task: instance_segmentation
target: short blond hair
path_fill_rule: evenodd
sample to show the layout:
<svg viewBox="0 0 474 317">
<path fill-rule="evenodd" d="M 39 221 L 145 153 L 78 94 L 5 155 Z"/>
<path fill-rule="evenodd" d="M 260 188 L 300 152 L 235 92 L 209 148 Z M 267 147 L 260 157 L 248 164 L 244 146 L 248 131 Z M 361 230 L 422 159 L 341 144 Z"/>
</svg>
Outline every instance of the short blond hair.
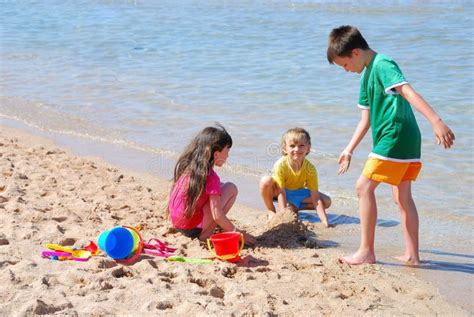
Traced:
<svg viewBox="0 0 474 317">
<path fill-rule="evenodd" d="M 306 143 L 307 145 L 311 146 L 311 138 L 309 134 L 305 129 L 297 127 L 293 128 L 291 128 L 286 131 L 283 135 L 281 139 L 281 151 L 282 155 L 288 155 L 285 151 L 286 146 L 287 142 L 294 141 L 298 142 L 302 141 Z"/>
</svg>

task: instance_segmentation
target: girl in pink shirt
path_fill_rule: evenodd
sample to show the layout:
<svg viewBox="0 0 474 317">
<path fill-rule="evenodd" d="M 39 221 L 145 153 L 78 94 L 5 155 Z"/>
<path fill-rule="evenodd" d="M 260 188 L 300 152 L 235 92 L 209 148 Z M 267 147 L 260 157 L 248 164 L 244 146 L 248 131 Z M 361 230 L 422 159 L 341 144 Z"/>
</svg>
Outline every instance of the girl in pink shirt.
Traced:
<svg viewBox="0 0 474 317">
<path fill-rule="evenodd" d="M 227 160 L 232 143 L 232 138 L 220 124 L 215 127 L 205 127 L 186 148 L 179 158 L 174 169 L 174 182 L 169 200 L 168 208 L 173 225 L 180 232 L 189 237 L 205 240 L 211 236 L 217 224 L 225 231 L 237 231 L 237 229 L 227 217 L 226 215 L 236 200 L 238 189 L 233 183 L 221 183 L 219 176 L 215 173 L 213 166 L 221 167 Z M 243 232 L 246 244 L 255 244 L 255 237 Z"/>
</svg>

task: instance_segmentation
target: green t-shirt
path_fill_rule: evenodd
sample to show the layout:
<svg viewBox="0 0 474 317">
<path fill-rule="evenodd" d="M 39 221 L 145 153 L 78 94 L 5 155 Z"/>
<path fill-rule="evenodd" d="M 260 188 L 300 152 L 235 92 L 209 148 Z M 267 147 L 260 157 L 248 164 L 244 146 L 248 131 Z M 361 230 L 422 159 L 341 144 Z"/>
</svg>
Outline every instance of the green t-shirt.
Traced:
<svg viewBox="0 0 474 317">
<path fill-rule="evenodd" d="M 368 156 L 393 161 L 410 162 L 419 161 L 421 152 L 421 134 L 411 107 L 409 103 L 396 91 L 395 87 L 400 86 L 407 83 L 407 82 L 397 64 L 390 58 L 381 54 L 375 54 L 367 67 L 363 72 L 360 83 L 359 107 L 370 111 L 370 120 L 372 132 L 373 144 L 372 153 Z"/>
</svg>

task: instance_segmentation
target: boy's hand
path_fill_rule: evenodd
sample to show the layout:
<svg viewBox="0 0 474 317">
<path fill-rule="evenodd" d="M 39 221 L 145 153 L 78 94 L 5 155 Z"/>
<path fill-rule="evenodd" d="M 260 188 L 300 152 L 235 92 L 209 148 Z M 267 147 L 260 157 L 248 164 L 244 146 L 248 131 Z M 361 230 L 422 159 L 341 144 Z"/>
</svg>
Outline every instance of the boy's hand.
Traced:
<svg viewBox="0 0 474 317">
<path fill-rule="evenodd" d="M 433 131 L 435 135 L 436 139 L 438 145 L 443 144 L 444 148 L 449 148 L 454 144 L 455 136 L 451 129 L 441 120 L 440 120 L 433 124 Z"/>
<path fill-rule="evenodd" d="M 338 175 L 345 173 L 349 168 L 351 160 L 352 154 L 345 151 L 343 151 L 340 155 L 338 161 L 339 166 Z"/>
</svg>

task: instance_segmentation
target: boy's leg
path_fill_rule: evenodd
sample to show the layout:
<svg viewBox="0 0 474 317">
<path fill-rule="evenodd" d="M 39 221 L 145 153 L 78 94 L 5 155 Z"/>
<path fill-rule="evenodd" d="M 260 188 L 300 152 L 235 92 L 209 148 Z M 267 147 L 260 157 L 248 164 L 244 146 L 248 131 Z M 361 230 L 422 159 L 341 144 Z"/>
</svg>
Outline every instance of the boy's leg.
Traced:
<svg viewBox="0 0 474 317">
<path fill-rule="evenodd" d="M 221 206 L 223 213 L 227 214 L 233 205 L 236 199 L 238 192 L 236 185 L 230 182 L 226 182 L 228 183 L 221 184 Z M 203 210 L 204 215 L 203 218 L 202 227 L 203 231 L 201 233 L 199 237 L 200 240 L 204 240 L 210 237 L 216 226 L 217 225 L 214 220 L 210 208 L 210 203 L 208 202 L 204 205 Z"/>
<path fill-rule="evenodd" d="M 266 209 L 268 210 L 269 216 L 273 216 L 276 212 L 276 210 L 273 201 L 274 197 L 277 197 L 279 193 L 279 188 L 277 184 L 273 179 L 271 176 L 264 176 L 260 181 L 260 193 L 264 202 Z"/>
<path fill-rule="evenodd" d="M 411 185 L 412 181 L 408 180 L 407 181 L 403 181 L 397 186 L 392 186 L 393 199 L 398 206 L 400 210 L 401 219 L 403 227 L 405 243 L 405 255 L 394 257 L 398 260 L 413 265 L 420 265 L 419 250 L 419 220 L 416 206 L 412 197 L 411 190 Z"/>
<path fill-rule="evenodd" d="M 377 209 L 375 195 L 375 190 L 380 183 L 371 179 L 370 179 L 363 175 L 361 175 L 358 180 L 356 186 L 356 190 L 359 200 L 359 208 L 361 227 L 361 239 L 359 248 L 357 252 L 349 256 L 342 257 L 338 260 L 342 262 L 354 265 L 366 263 L 374 264 L 376 260 L 374 248 L 375 236 L 375 229 L 377 217 Z"/>
<path fill-rule="evenodd" d="M 318 206 L 316 208 L 313 204 L 311 200 L 311 197 L 306 198 L 303 202 L 302 206 L 303 207 L 298 210 L 306 210 L 310 209 L 312 210 L 316 210 L 319 218 L 320 218 L 322 224 L 326 227 L 330 227 L 330 225 L 327 216 L 326 209 L 330 207 L 331 203 L 331 198 L 327 195 L 319 191 L 318 192 L 320 198 L 317 202 Z"/>
<path fill-rule="evenodd" d="M 319 192 L 320 198 L 323 205 L 324 209 L 328 209 L 331 206 L 332 202 L 331 197 L 321 192 Z"/>
<path fill-rule="evenodd" d="M 322 203 L 324 208 L 324 209 L 328 209 L 331 206 L 332 202 L 331 197 L 319 191 L 318 192 L 320 197 L 320 201 L 317 203 Z M 310 197 L 303 199 L 303 208 L 299 209 L 302 210 L 315 209 L 311 201 L 311 197 Z"/>
</svg>

